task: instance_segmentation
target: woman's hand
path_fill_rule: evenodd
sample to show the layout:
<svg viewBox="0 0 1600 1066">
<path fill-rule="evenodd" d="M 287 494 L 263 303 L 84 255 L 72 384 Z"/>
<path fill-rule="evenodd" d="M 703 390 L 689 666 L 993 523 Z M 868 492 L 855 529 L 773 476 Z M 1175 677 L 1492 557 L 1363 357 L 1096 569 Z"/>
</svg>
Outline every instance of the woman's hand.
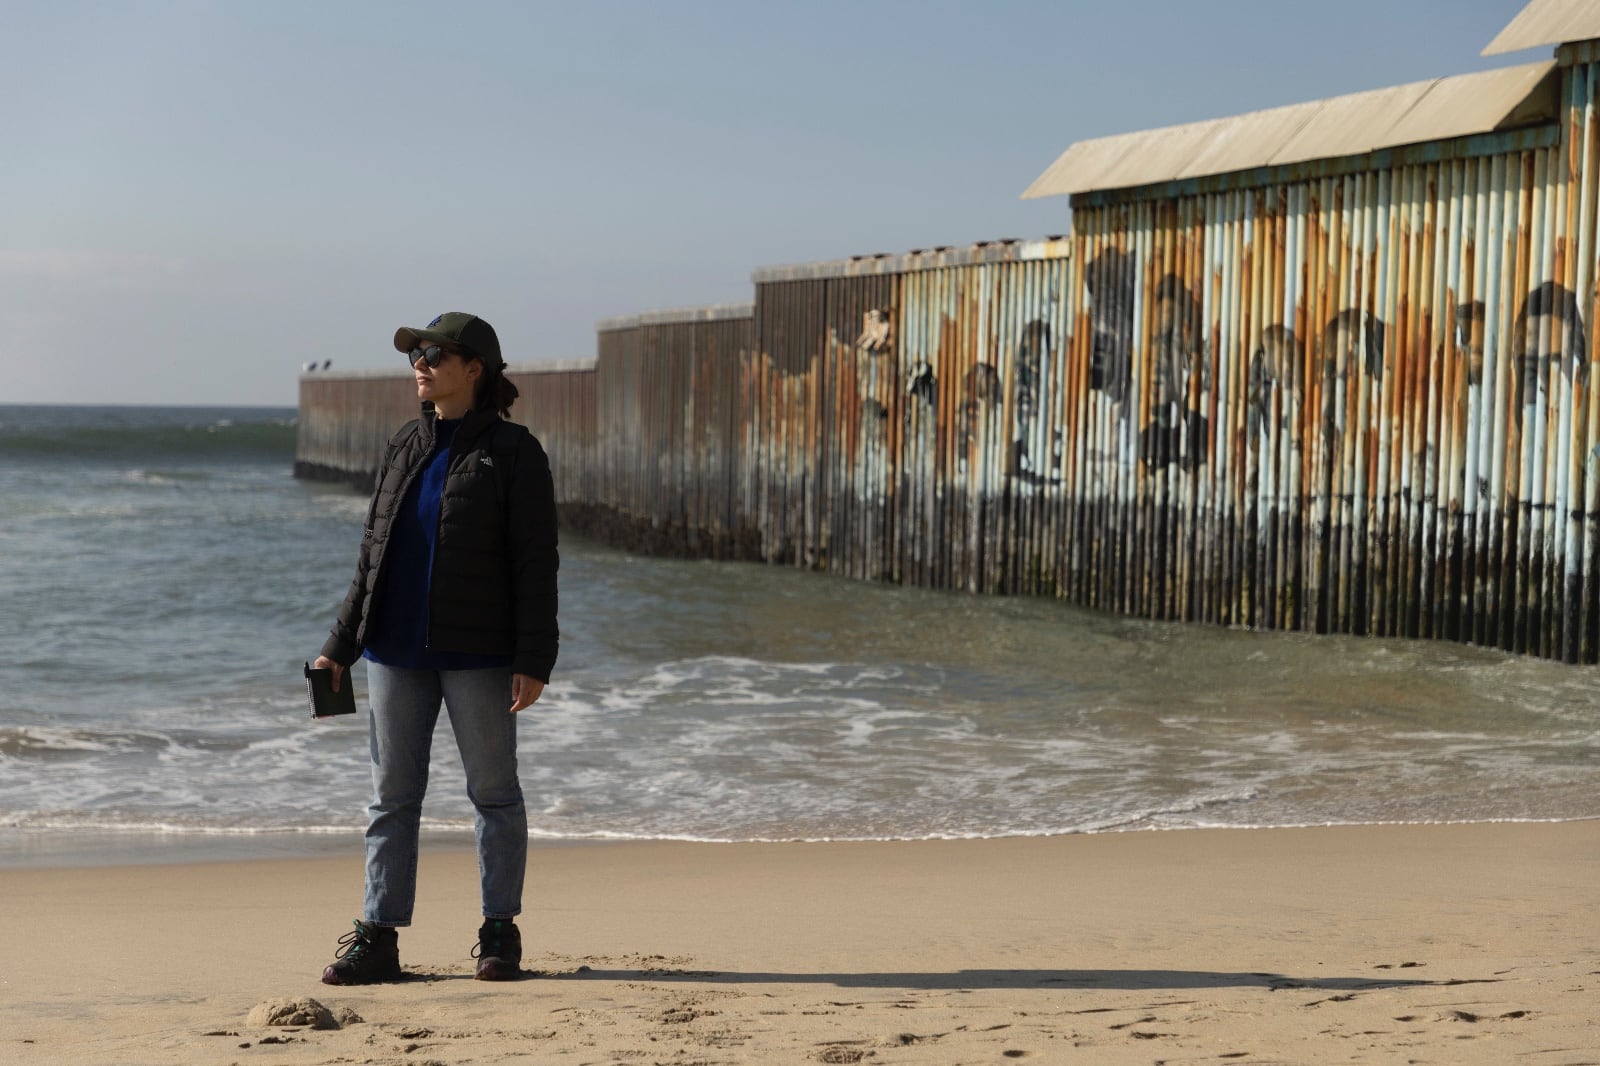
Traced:
<svg viewBox="0 0 1600 1066">
<path fill-rule="evenodd" d="M 526 708 L 539 699 L 545 687 L 545 683 L 528 675 L 522 674 L 513 674 L 512 681 L 513 702 L 509 710 L 514 714 Z"/>
<path fill-rule="evenodd" d="M 336 692 L 340 690 L 341 681 L 345 668 L 340 664 L 324 656 L 320 656 L 312 663 L 313 669 L 331 669 L 332 690 Z"/>
</svg>

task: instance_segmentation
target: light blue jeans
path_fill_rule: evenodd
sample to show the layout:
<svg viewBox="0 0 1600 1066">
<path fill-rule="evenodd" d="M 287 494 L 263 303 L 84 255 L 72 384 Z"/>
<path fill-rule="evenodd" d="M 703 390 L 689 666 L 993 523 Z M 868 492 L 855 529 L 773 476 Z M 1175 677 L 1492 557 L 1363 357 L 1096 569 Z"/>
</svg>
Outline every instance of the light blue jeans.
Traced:
<svg viewBox="0 0 1600 1066">
<path fill-rule="evenodd" d="M 428 780 L 431 742 L 441 703 L 446 707 L 465 770 L 469 799 L 473 802 L 484 918 L 511 919 L 520 912 L 528 841 L 525 805 L 517 775 L 516 716 L 507 712 L 512 703 L 510 669 L 420 670 L 387 666 L 367 660 L 374 793 L 366 836 L 365 921 L 381 926 L 402 927 L 411 924 L 414 905 L 421 811 Z"/>
</svg>

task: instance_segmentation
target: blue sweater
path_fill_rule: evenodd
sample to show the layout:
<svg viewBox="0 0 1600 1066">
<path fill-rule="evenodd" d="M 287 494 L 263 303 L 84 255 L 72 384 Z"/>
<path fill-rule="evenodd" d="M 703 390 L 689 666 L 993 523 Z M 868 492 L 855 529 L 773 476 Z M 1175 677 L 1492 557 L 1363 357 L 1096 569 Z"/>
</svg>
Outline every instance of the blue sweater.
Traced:
<svg viewBox="0 0 1600 1066">
<path fill-rule="evenodd" d="M 454 670 L 508 667 L 511 657 L 430 651 L 427 646 L 429 594 L 438 529 L 442 489 L 449 466 L 451 442 L 460 422 L 436 419 L 434 448 L 421 472 L 413 480 L 396 515 L 387 550 L 389 576 L 378 615 L 371 630 L 364 657 L 386 666 L 432 670 Z"/>
</svg>

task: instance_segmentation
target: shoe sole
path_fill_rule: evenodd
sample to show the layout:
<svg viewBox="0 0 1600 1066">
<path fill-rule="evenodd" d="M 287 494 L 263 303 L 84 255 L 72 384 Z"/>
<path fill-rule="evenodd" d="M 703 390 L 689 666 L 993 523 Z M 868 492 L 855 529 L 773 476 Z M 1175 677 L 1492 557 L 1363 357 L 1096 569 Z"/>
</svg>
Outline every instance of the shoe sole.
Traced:
<svg viewBox="0 0 1600 1066">
<path fill-rule="evenodd" d="M 321 978 L 321 982 L 328 985 L 349 986 L 395 982 L 404 979 L 404 971 L 397 970 L 391 973 L 364 979 L 355 980 L 349 979 L 337 972 L 333 967 L 329 966 L 325 968 Z"/>
<path fill-rule="evenodd" d="M 491 957 L 480 960 L 475 975 L 475 980 L 498 981 L 518 980 L 521 976 L 522 972 L 519 966 L 498 958 Z"/>
</svg>

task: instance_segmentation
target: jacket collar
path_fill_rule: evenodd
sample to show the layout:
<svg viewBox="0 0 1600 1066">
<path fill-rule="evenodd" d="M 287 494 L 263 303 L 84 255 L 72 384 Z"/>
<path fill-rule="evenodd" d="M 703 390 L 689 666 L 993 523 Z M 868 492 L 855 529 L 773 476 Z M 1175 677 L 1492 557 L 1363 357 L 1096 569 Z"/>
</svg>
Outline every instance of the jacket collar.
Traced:
<svg viewBox="0 0 1600 1066">
<path fill-rule="evenodd" d="M 456 439 L 469 439 L 478 435 L 499 419 L 499 413 L 491 409 L 476 408 L 469 411 L 462 419 L 456 433 Z M 432 401 L 422 401 L 420 405 L 422 425 L 427 439 L 431 442 L 435 435 L 437 413 Z"/>
</svg>

